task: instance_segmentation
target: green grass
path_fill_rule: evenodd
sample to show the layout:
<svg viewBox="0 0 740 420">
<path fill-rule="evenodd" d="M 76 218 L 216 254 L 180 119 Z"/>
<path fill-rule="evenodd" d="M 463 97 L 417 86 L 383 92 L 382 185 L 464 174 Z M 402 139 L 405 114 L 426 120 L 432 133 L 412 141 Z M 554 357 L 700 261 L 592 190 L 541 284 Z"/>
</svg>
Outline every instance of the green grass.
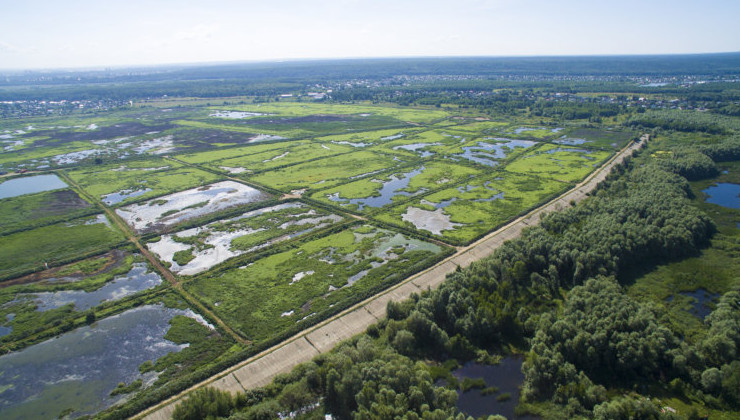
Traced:
<svg viewBox="0 0 740 420">
<path fill-rule="evenodd" d="M 250 264 L 223 272 L 197 278 L 185 284 L 186 289 L 204 301 L 226 322 L 250 339 L 258 341 L 269 339 L 296 326 L 296 322 L 333 311 L 331 307 L 336 304 L 358 299 L 380 286 L 402 280 L 406 272 L 417 271 L 442 251 L 441 247 L 405 237 L 390 231 L 370 227 L 366 228 L 352 228 L 311 241 L 254 261 Z M 404 246 L 405 252 L 393 259 L 390 254 L 392 247 Z M 368 269 L 365 276 L 348 287 L 348 279 Z M 383 263 L 373 268 L 373 263 Z"/>
<path fill-rule="evenodd" d="M 55 264 L 80 257 L 95 252 L 101 252 L 111 248 L 125 239 L 121 232 L 107 223 L 95 223 L 97 217 L 89 217 L 38 228 L 33 230 L 16 233 L 0 237 L 0 253 L 3 257 L 0 261 L 0 278 L 6 278 L 43 267 L 44 263 Z"/>
<path fill-rule="evenodd" d="M 73 191 L 69 189 L 62 189 L 8 198 L 0 200 L 0 235 L 72 219 L 96 212 L 99 210 L 80 197 Z"/>
<path fill-rule="evenodd" d="M 312 197 L 330 204 L 358 211 L 358 205 L 340 201 L 336 202 L 329 199 L 329 196 L 337 194 L 340 199 L 345 200 L 378 196 L 384 182 L 395 180 L 408 179 L 408 185 L 404 188 L 399 189 L 392 201 L 383 207 L 390 206 L 399 201 L 404 201 L 410 198 L 400 193 L 417 194 L 435 190 L 467 180 L 481 174 L 480 170 L 466 166 L 437 161 L 432 161 L 417 166 L 404 168 L 396 172 L 390 172 L 345 184 L 315 193 Z M 377 211 L 379 207 L 366 207 L 361 211 L 370 212 Z M 414 175 L 412 171 L 421 171 Z"/>
<path fill-rule="evenodd" d="M 209 163 L 209 167 L 223 171 L 222 167 L 235 168 L 244 168 L 250 172 L 257 172 L 285 166 L 323 157 L 331 156 L 352 151 L 353 147 L 349 146 L 329 143 L 321 144 L 314 142 L 302 142 L 298 144 L 291 142 L 284 142 L 282 147 L 260 153 L 225 159 Z"/>
<path fill-rule="evenodd" d="M 435 204 L 448 203 L 443 209 L 443 213 L 449 216 L 451 222 L 462 224 L 451 230 L 442 230 L 441 239 L 457 244 L 468 243 L 527 210 L 538 205 L 569 188 L 568 184 L 526 175 L 509 173 L 501 171 L 493 175 L 475 178 L 461 185 L 441 190 L 392 208 L 375 216 L 378 220 L 416 230 L 413 223 L 401 219 L 410 206 L 429 211 L 435 211 Z M 483 201 L 492 199 L 503 192 L 503 197 L 490 201 Z"/>
<path fill-rule="evenodd" d="M 91 195 L 102 199 L 105 195 L 126 190 L 138 191 L 148 188 L 152 190 L 141 195 L 128 198 L 115 205 L 117 206 L 145 200 L 149 198 L 163 195 L 215 182 L 224 178 L 223 177 L 198 169 L 184 167 L 180 164 L 168 161 L 158 160 L 142 161 L 136 165 L 129 163 L 86 168 L 68 172 L 69 176 Z"/>
<path fill-rule="evenodd" d="M 448 111 L 425 108 L 400 107 L 387 105 L 357 104 L 358 105 L 288 102 L 280 103 L 239 105 L 229 107 L 230 110 L 236 110 L 272 114 L 281 117 L 299 117 L 319 114 L 342 115 L 353 115 L 370 114 L 370 116 L 378 116 L 391 117 L 398 120 L 424 124 L 432 123 L 450 117 Z"/>
<path fill-rule="evenodd" d="M 250 180 L 263 185 L 286 192 L 296 189 L 306 188 L 311 190 L 315 190 L 330 187 L 344 182 L 353 177 L 358 177 L 378 171 L 389 169 L 398 166 L 404 162 L 394 161 L 392 157 L 367 151 L 361 150 L 354 153 L 330 157 L 274 170 L 250 177 Z"/>
<path fill-rule="evenodd" d="M 530 174 L 565 182 L 573 182 L 580 181 L 595 169 L 599 167 L 612 153 L 596 150 L 584 152 L 582 148 L 545 144 L 540 147 L 528 150 L 523 156 L 506 165 L 505 169 L 510 172 Z"/>
</svg>

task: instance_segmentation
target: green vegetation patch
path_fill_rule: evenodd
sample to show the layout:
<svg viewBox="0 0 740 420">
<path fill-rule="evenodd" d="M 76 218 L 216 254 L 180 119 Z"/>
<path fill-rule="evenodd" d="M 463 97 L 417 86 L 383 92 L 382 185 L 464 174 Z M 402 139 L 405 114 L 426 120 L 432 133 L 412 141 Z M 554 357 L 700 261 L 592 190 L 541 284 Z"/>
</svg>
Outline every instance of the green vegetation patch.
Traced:
<svg viewBox="0 0 740 420">
<path fill-rule="evenodd" d="M 367 225 L 347 229 L 255 261 L 242 267 L 198 278 L 185 284 L 186 289 L 204 301 L 228 324 L 250 339 L 257 341 L 269 339 L 296 327 L 296 323 L 316 317 L 321 318 L 338 310 L 337 305 L 361 299 L 382 287 L 388 286 L 429 265 L 443 251 L 442 247 L 386 230 Z"/>
<path fill-rule="evenodd" d="M 480 170 L 465 166 L 436 161 L 432 161 L 416 167 L 412 167 L 395 172 L 391 172 L 359 180 L 315 193 L 312 197 L 331 204 L 342 206 L 352 210 L 368 212 L 406 200 L 413 196 L 453 185 L 481 174 Z"/>
<path fill-rule="evenodd" d="M 274 114 L 279 117 L 302 117 L 314 115 L 353 115 L 362 116 L 367 113 L 366 117 L 377 116 L 391 117 L 400 121 L 419 123 L 425 124 L 448 118 L 450 114 L 443 110 L 421 109 L 409 107 L 401 107 L 390 105 L 358 105 L 315 103 L 282 102 L 280 103 L 243 105 L 230 108 L 236 110 L 269 114 Z"/>
<path fill-rule="evenodd" d="M 395 207 L 375 216 L 379 220 L 437 236 L 456 244 L 467 243 L 511 219 L 561 193 L 568 188 L 568 184 L 521 174 L 500 172 L 494 175 L 472 179 L 465 183 L 436 192 Z"/>
<path fill-rule="evenodd" d="M 619 149 L 623 147 L 632 139 L 637 137 L 636 133 L 632 131 L 605 130 L 588 128 L 578 128 L 567 130 L 560 132 L 561 136 L 557 137 L 554 142 L 567 145 L 574 145 L 585 148 L 600 148 L 608 150 Z M 577 141 L 584 140 L 584 142 Z"/>
<path fill-rule="evenodd" d="M 579 181 L 601 165 L 611 154 L 610 152 L 593 150 L 566 146 L 559 146 L 546 144 L 528 152 L 505 167 L 506 171 L 526 174 L 530 174 L 565 182 L 574 182 Z"/>
<path fill-rule="evenodd" d="M 257 172 L 298 163 L 323 157 L 331 156 L 352 151 L 353 147 L 349 146 L 329 143 L 303 142 L 297 144 L 290 142 L 282 142 L 282 148 L 276 148 L 265 152 L 238 157 L 226 159 L 210 163 L 209 166 L 215 169 L 222 170 L 230 168 L 242 168 L 247 172 Z"/>
<path fill-rule="evenodd" d="M 75 192 L 69 189 L 57 190 L 19 196 L 0 200 L 0 235 L 71 219 L 93 213 L 98 210 L 83 199 Z"/>
<path fill-rule="evenodd" d="M 399 166 L 404 161 L 396 160 L 389 156 L 368 151 L 359 151 L 354 153 L 335 156 L 278 169 L 253 176 L 250 180 L 286 192 L 297 189 L 310 189 L 315 190 L 330 187 L 345 182 L 354 178 L 358 178 Z"/>
<path fill-rule="evenodd" d="M 16 233 L 0 237 L 0 253 L 3 257 L 0 261 L 0 278 L 6 278 L 42 268 L 45 264 L 54 265 L 91 254 L 106 251 L 125 240 L 124 235 L 110 224 L 103 214 L 96 216 L 88 217 L 38 228 L 33 230 Z"/>
<path fill-rule="evenodd" d="M 157 241 L 151 243 L 147 246 L 169 265 L 171 270 L 180 274 L 191 275 L 204 271 L 235 256 L 264 249 L 277 243 L 289 240 L 342 221 L 342 217 L 319 210 L 298 202 L 290 202 L 253 210 L 233 218 L 225 219 L 169 235 L 164 235 Z"/>
<path fill-rule="evenodd" d="M 69 176 L 82 187 L 85 191 L 111 205 L 125 204 L 171 193 L 218 181 L 223 177 L 199 169 L 183 167 L 179 164 L 173 162 L 161 160 L 149 160 L 140 162 L 91 167 L 69 172 Z"/>
</svg>

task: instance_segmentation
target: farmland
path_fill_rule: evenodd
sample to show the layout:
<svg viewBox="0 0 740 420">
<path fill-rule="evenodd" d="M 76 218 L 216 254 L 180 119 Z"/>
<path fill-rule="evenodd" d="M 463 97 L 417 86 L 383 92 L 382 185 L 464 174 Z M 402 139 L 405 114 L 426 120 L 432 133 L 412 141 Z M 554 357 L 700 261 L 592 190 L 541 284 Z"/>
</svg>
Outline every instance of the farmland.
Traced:
<svg viewBox="0 0 740 420">
<path fill-rule="evenodd" d="M 492 120 L 474 110 L 384 105 L 289 102 L 217 105 L 193 102 L 189 107 L 169 107 L 161 100 L 156 107 L 143 105 L 104 114 L 41 118 L 14 125 L 6 122 L 8 147 L 0 157 L 0 170 L 28 169 L 59 177 L 56 189 L 0 198 L 0 277 L 6 279 L 0 292 L 0 341 L 5 351 L 41 353 L 53 335 L 75 341 L 90 328 L 135 337 L 129 326 L 146 316 L 162 352 L 150 353 L 135 346 L 125 350 L 147 355 L 99 384 L 106 396 L 96 395 L 87 385 L 75 383 L 76 403 L 57 408 L 52 401 L 67 391 L 55 388 L 44 391 L 43 404 L 34 406 L 3 400 L 16 418 L 70 408 L 77 414 L 100 412 L 130 413 L 318 322 L 430 266 L 506 222 L 560 194 L 588 175 L 636 134 L 628 130 L 573 127 L 564 124 L 543 126 L 533 119 Z M 38 391 L 39 384 L 17 382 L 18 396 Z M 25 364 L 0 357 L 14 372 L 24 372 Z M 120 393 L 131 400 L 111 410 Z M 101 349 L 101 361 L 110 355 L 110 349 Z M 31 179 L 13 175 L 10 180 Z"/>
</svg>

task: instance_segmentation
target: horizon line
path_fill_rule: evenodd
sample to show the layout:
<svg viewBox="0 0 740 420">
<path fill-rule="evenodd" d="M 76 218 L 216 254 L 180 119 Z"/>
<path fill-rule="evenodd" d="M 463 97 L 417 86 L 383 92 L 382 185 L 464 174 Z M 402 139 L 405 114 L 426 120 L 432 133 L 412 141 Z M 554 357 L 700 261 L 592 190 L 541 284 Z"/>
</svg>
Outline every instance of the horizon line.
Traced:
<svg viewBox="0 0 740 420">
<path fill-rule="evenodd" d="M 432 55 L 367 56 L 345 57 L 313 57 L 291 58 L 280 58 L 257 60 L 224 60 L 193 62 L 181 62 L 138 64 L 92 65 L 87 66 L 59 67 L 9 68 L 0 68 L 0 74 L 44 72 L 107 71 L 133 69 L 148 69 L 172 67 L 200 67 L 242 64 L 271 64 L 307 62 L 351 61 L 370 60 L 383 60 L 456 59 L 523 59 L 544 58 L 548 59 L 567 58 L 616 58 L 661 57 L 703 56 L 720 55 L 729 55 L 740 54 L 740 51 L 723 51 L 721 52 L 663 53 L 629 53 L 607 54 L 564 54 L 542 55 Z"/>
</svg>

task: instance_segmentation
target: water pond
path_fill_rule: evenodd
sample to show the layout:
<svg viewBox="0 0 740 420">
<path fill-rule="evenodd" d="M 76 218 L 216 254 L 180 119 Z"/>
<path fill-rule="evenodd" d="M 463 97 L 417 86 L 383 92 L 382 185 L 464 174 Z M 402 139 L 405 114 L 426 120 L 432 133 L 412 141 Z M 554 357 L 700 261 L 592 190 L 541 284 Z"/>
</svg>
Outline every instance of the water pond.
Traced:
<svg viewBox="0 0 740 420">
<path fill-rule="evenodd" d="M 105 409 L 125 399 L 125 395 L 111 397 L 110 393 L 121 382 L 130 383 L 141 378 L 145 384 L 154 379 L 154 374 L 141 375 L 138 368 L 144 361 L 153 361 L 171 352 L 177 352 L 188 346 L 175 344 L 163 338 L 170 328 L 169 321 L 177 315 L 197 318 L 193 312 L 167 308 L 161 305 L 149 305 L 130 310 L 118 315 L 101 320 L 90 326 L 83 327 L 17 352 L 0 357 L 0 391 L 0 409 L 5 420 L 36 418 L 55 418 L 63 411 L 69 409 L 75 410 L 74 416 L 92 414 Z"/>
<path fill-rule="evenodd" d="M 537 417 L 525 416 L 517 417 L 514 411 L 519 402 L 519 387 L 523 384 L 524 374 L 520 371 L 524 359 L 515 355 L 502 359 L 498 365 L 483 365 L 468 361 L 463 367 L 451 372 L 460 382 L 465 378 L 484 378 L 487 387 L 496 387 L 499 391 L 483 396 L 480 389 L 472 389 L 466 392 L 458 391 L 458 408 L 466 414 L 475 417 L 499 414 L 509 419 L 533 419 Z M 503 398 L 504 394 L 509 394 L 511 398 Z"/>
<path fill-rule="evenodd" d="M 149 188 L 136 190 L 128 189 L 122 190 L 118 192 L 108 194 L 102 196 L 102 200 L 105 204 L 110 205 L 117 204 L 129 198 L 140 196 L 149 192 L 153 190 Z"/>
<path fill-rule="evenodd" d="M 267 199 L 269 195 L 253 188 L 233 181 L 224 181 L 172 194 L 142 203 L 132 205 L 117 209 L 116 212 L 139 233 L 153 231 L 211 213 L 235 206 L 254 203 Z"/>
<path fill-rule="evenodd" d="M 441 143 L 412 143 L 414 144 L 401 145 L 393 147 L 393 150 L 399 150 L 399 149 L 413 152 L 419 154 L 421 158 L 430 157 L 436 153 L 426 150 L 422 150 L 428 147 L 441 145 Z"/>
<path fill-rule="evenodd" d="M 269 114 L 251 112 L 235 111 L 218 111 L 218 112 L 208 115 L 212 117 L 231 119 L 242 119 L 251 117 L 262 116 L 268 115 Z"/>
<path fill-rule="evenodd" d="M 405 196 L 411 196 L 417 193 L 410 193 L 402 190 L 407 188 L 412 178 L 422 173 L 425 168 L 421 167 L 406 173 L 403 173 L 398 176 L 394 175 L 389 180 L 382 183 L 382 187 L 377 193 L 377 195 L 369 197 L 352 199 L 345 199 L 340 197 L 338 192 L 328 196 L 328 199 L 334 202 L 339 202 L 345 204 L 354 204 L 358 206 L 358 210 L 362 211 L 366 207 L 378 208 L 392 203 L 393 198 L 400 195 Z"/>
<path fill-rule="evenodd" d="M 29 295 L 36 303 L 39 311 L 45 311 L 73 303 L 76 310 L 81 311 L 94 307 L 106 301 L 118 300 L 130 295 L 158 286 L 163 281 L 157 273 L 149 272 L 146 263 L 135 263 L 132 269 L 125 275 L 116 277 L 97 290 L 88 292 L 81 290 L 65 290 L 53 292 L 36 293 Z"/>
<path fill-rule="evenodd" d="M 708 195 L 707 202 L 729 208 L 740 209 L 740 185 L 732 183 L 718 183 L 702 191 Z"/>
<path fill-rule="evenodd" d="M 11 179 L 0 184 L 0 199 L 13 197 L 40 192 L 53 190 L 57 189 L 68 188 L 68 185 L 64 182 L 56 175 L 38 175 L 34 176 Z"/>
<path fill-rule="evenodd" d="M 494 166 L 498 165 L 498 160 L 506 158 L 510 150 L 517 147 L 528 148 L 536 144 L 536 142 L 524 140 L 515 140 L 499 138 L 490 138 L 497 143 L 481 142 L 474 146 L 470 146 L 462 147 L 463 153 L 455 155 L 455 157 L 469 160 L 487 166 Z"/>
<path fill-rule="evenodd" d="M 581 145 L 592 141 L 581 138 L 570 138 L 566 136 L 564 136 L 558 139 L 554 140 L 553 139 L 553 143 L 564 145 L 574 146 L 575 145 Z"/>
</svg>

